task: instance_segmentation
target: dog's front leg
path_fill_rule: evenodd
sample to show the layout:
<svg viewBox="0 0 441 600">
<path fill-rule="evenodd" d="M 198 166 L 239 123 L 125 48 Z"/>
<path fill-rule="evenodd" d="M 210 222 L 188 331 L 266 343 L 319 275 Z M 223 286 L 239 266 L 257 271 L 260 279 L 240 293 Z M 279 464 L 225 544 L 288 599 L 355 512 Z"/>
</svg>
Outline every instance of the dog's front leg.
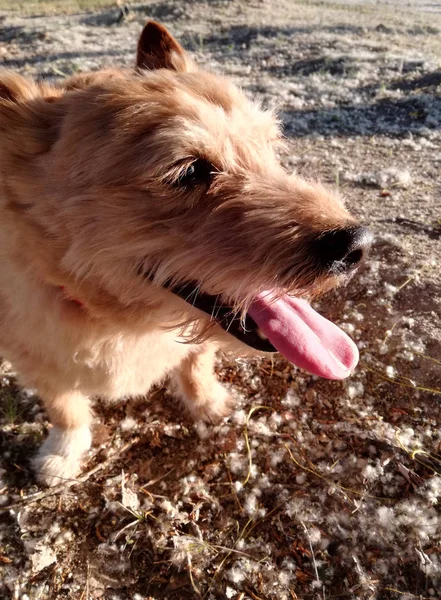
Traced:
<svg viewBox="0 0 441 600">
<path fill-rule="evenodd" d="M 43 400 L 52 424 L 48 437 L 41 447 L 37 456 L 33 461 L 33 468 L 39 481 L 45 485 L 52 486 L 75 477 L 80 469 L 82 456 L 91 446 L 91 433 L 90 429 L 91 415 L 89 400 L 79 392 L 73 391 L 68 393 L 50 394 L 45 394 Z"/>
<path fill-rule="evenodd" d="M 184 403 L 194 419 L 202 419 L 206 421 L 215 422 L 226 416 L 230 413 L 233 404 L 233 400 L 228 390 L 218 381 L 214 370 L 216 351 L 216 347 L 210 345 L 204 345 L 202 350 L 190 354 L 173 374 L 173 379 L 177 394 Z"/>
</svg>

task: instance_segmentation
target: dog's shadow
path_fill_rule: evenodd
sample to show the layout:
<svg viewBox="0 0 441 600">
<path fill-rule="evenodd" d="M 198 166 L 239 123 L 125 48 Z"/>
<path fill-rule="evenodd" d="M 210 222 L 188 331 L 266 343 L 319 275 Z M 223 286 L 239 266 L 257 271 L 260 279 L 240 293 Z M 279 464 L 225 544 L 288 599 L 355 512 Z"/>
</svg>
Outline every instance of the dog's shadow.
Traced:
<svg viewBox="0 0 441 600">
<path fill-rule="evenodd" d="M 112 476 L 123 471 L 128 477 L 135 476 L 140 484 L 162 479 L 164 474 L 173 472 L 173 477 L 177 479 L 191 472 L 186 456 L 194 454 L 199 443 L 199 439 L 194 430 L 194 424 L 191 418 L 165 388 L 158 387 L 142 398 L 126 399 L 113 403 L 98 399 L 94 404 L 93 446 L 84 461 L 81 476 L 94 472 L 85 482 L 78 481 L 78 485 L 100 485 L 101 478 Z M 12 378 L 4 381 L 0 393 L 1 398 L 0 425 L 0 479 L 10 493 L 19 492 L 26 496 L 40 489 L 30 464 L 47 435 L 47 419 L 41 401 L 35 396 L 28 396 L 20 390 Z M 96 468 L 101 462 L 105 463 L 104 467 L 95 472 Z M 69 486 L 73 480 L 68 480 Z"/>
<path fill-rule="evenodd" d="M 44 425 L 35 422 L 39 412 L 38 402 L 35 396 L 24 393 L 17 385 L 14 377 L 5 373 L 1 378 L 0 389 L 0 489 L 5 484 L 10 491 L 15 488 L 19 490 L 32 488 L 35 483 L 30 467 L 30 462 L 43 438 L 44 432 Z"/>
</svg>

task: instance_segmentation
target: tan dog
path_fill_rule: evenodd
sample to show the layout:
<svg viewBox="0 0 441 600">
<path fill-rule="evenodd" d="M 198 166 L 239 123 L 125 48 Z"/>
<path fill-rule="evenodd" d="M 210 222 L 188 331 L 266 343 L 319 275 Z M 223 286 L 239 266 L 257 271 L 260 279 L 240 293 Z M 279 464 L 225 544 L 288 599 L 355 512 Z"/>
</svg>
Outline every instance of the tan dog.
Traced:
<svg viewBox="0 0 441 600">
<path fill-rule="evenodd" d="M 145 395 L 152 385 L 171 375 L 177 393 L 196 418 L 214 419 L 227 413 L 231 398 L 215 377 L 213 366 L 218 347 L 238 353 L 280 350 L 290 361 L 320 376 L 338 379 L 348 375 L 357 362 L 357 348 L 337 327 L 317 314 L 302 298 L 332 287 L 356 269 L 371 235 L 356 224 L 337 197 L 319 185 L 286 174 L 274 154 L 281 141 L 278 126 L 270 112 L 264 112 L 225 79 L 197 70 L 181 47 L 161 25 L 148 22 L 139 41 L 136 71 L 110 70 L 73 77 L 58 86 L 37 83 L 3 70 L 0 76 L 0 353 L 14 363 L 25 385 L 38 389 L 53 425 L 33 465 L 41 482 L 51 485 L 78 473 L 82 455 L 90 446 L 91 398 Z"/>
</svg>

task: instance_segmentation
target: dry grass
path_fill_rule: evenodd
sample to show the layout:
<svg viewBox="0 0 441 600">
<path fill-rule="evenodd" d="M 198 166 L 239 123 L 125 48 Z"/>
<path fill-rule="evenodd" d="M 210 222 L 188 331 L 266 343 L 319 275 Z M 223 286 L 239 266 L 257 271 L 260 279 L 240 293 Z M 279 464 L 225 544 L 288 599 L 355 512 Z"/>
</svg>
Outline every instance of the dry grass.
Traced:
<svg viewBox="0 0 441 600">
<path fill-rule="evenodd" d="M 118 6 L 117 0 L 0 0 L 0 11 L 6 11 L 24 16 L 39 15 L 69 14 Z"/>
</svg>

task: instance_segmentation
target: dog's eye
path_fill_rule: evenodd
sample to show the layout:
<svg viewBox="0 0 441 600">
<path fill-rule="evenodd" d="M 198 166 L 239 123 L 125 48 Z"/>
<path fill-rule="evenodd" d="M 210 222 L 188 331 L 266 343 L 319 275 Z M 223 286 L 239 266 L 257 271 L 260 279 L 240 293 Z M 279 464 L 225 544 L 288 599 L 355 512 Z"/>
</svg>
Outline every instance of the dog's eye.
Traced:
<svg viewBox="0 0 441 600">
<path fill-rule="evenodd" d="M 176 183 L 181 186 L 189 187 L 201 184 L 208 185 L 211 183 L 212 177 L 216 170 L 212 164 L 208 160 L 202 159 L 196 159 L 192 164 L 187 167 L 180 175 Z"/>
</svg>

